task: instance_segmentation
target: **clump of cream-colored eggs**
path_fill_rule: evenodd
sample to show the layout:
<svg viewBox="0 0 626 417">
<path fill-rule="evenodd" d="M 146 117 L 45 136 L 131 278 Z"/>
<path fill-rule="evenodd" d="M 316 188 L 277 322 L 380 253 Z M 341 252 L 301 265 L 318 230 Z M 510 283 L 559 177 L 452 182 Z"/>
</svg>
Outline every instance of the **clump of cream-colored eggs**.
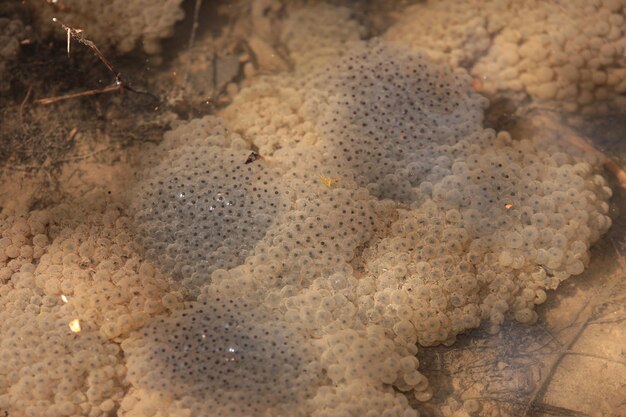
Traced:
<svg viewBox="0 0 626 417">
<path fill-rule="evenodd" d="M 0 286 L 0 354 L 3 360 L 0 366 L 0 408 L 16 415 L 82 415 L 105 416 L 116 410 L 125 390 L 124 378 L 126 370 L 118 342 L 132 330 L 140 327 L 153 315 L 177 308 L 180 299 L 158 272 L 137 255 L 136 248 L 128 233 L 128 219 L 115 207 L 107 207 L 101 198 L 95 198 L 96 203 L 82 207 L 63 205 L 49 210 L 26 213 L 2 213 L 2 267 L 3 279 Z"/>
<path fill-rule="evenodd" d="M 410 335 L 411 341 L 417 337 L 419 344 L 452 343 L 457 334 L 476 326 L 486 318 L 495 332 L 509 311 L 519 322 L 530 323 L 537 319 L 533 307 L 546 301 L 545 289 L 553 289 L 570 276 L 582 273 L 588 262 L 588 247 L 611 225 L 606 200 L 611 194 L 604 179 L 593 173 L 591 165 L 565 154 L 544 154 L 530 141 L 512 141 L 507 134 L 486 130 L 473 146 L 473 152 L 463 161 L 453 162 L 450 173 L 435 184 L 422 184 L 428 200 L 417 210 L 403 211 L 398 222 L 392 225 L 392 235 L 378 243 L 377 254 L 368 262 L 371 284 L 377 288 L 365 297 L 364 313 L 378 322 L 390 319 Z M 483 148 L 481 144 L 489 143 L 489 148 Z"/>
<path fill-rule="evenodd" d="M 513 140 L 508 133 L 482 128 L 485 100 L 471 89 L 467 74 L 432 62 L 428 57 L 380 41 L 358 41 L 356 21 L 337 30 L 342 41 L 315 43 L 333 32 L 331 20 L 324 18 L 321 36 L 310 36 L 311 26 L 285 25 L 294 40 L 294 73 L 263 77 L 242 92 L 223 114 L 179 123 L 159 145 L 142 149 L 128 194 L 121 199 L 103 197 L 42 212 L 3 215 L 0 242 L 0 407 L 18 415 L 222 416 L 417 417 L 407 397 L 426 402 L 433 394 L 417 360 L 418 345 L 452 344 L 457 334 L 485 323 L 495 332 L 508 315 L 526 324 L 536 320 L 534 306 L 545 301 L 547 291 L 587 267 L 589 246 L 610 227 L 607 202 L 611 193 L 592 159 L 566 154 L 543 139 Z M 323 15 L 348 20 L 345 9 L 326 7 Z M 306 8 L 294 15 L 305 22 Z"/>
<path fill-rule="evenodd" d="M 536 105 L 569 112 L 579 111 L 596 114 L 623 110 L 626 103 L 623 95 L 626 88 L 626 68 L 623 53 L 625 47 L 624 36 L 626 29 L 625 6 L 623 1 L 561 0 L 516 2 L 508 0 L 470 1 L 443 0 L 421 2 L 407 8 L 397 23 L 391 26 L 385 36 L 389 40 L 423 51 L 435 60 L 466 68 L 476 79 L 476 85 L 485 93 L 495 97 L 506 97 L 522 104 L 527 96 Z"/>
<path fill-rule="evenodd" d="M 124 343 L 124 351 L 128 358 L 128 377 L 137 389 L 146 391 L 141 396 L 151 392 L 165 392 L 172 399 L 184 399 L 168 406 L 189 408 L 197 415 L 215 414 L 225 416 L 252 415 L 266 415 L 268 408 L 273 415 L 306 415 L 302 401 L 314 393 L 322 376 L 320 365 L 314 360 L 304 335 L 291 328 L 289 323 L 276 316 L 241 299 L 214 297 L 202 297 L 202 302 L 193 303 L 171 316 L 156 318 Z"/>
</svg>

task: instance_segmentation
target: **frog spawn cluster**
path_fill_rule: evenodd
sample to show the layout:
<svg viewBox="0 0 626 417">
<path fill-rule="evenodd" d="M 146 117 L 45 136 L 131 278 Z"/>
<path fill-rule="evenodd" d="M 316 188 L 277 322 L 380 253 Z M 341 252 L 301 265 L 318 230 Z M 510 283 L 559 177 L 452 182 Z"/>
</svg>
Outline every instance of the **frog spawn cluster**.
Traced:
<svg viewBox="0 0 626 417">
<path fill-rule="evenodd" d="M 125 390 L 124 376 L 126 371 L 118 342 L 132 331 L 144 325 L 151 317 L 179 307 L 179 296 L 150 264 L 142 261 L 136 252 L 134 243 L 129 238 L 126 218 L 114 207 L 106 208 L 102 198 L 93 198 L 99 203 L 80 208 L 75 205 L 63 205 L 50 210 L 2 215 L 2 280 L 0 284 L 0 355 L 3 359 L 0 368 L 0 409 L 16 415 L 82 415 L 105 416 L 116 410 Z"/>
<path fill-rule="evenodd" d="M 255 155 L 249 150 L 235 150 L 203 145 L 201 140 L 170 153 L 169 157 L 154 168 L 154 174 L 147 177 L 137 189 L 142 193 L 139 198 L 137 220 L 139 241 L 146 250 L 146 256 L 158 263 L 162 270 L 183 281 L 187 288 L 208 281 L 213 270 L 230 268 L 242 262 L 249 252 L 286 207 L 290 196 L 275 180 L 278 174 L 263 160 L 253 161 Z"/>
<path fill-rule="evenodd" d="M 496 139 L 494 132 L 488 130 L 482 133 L 488 148 L 475 147 L 464 161 L 458 160 L 452 165 L 450 174 L 437 183 L 422 187 L 428 198 L 418 210 L 404 211 L 388 237 L 378 243 L 377 253 L 368 263 L 368 280 L 375 289 L 362 298 L 363 313 L 379 324 L 392 319 L 395 335 L 427 346 L 440 343 L 452 343 L 458 333 L 476 327 L 483 320 L 487 320 L 493 331 L 497 331 L 508 311 L 522 324 L 536 321 L 534 306 L 545 302 L 547 289 L 555 289 L 565 278 L 582 273 L 588 262 L 588 246 L 611 226 L 606 201 L 611 194 L 603 179 L 593 173 L 590 165 L 565 154 L 543 154 L 529 141 L 515 142 L 502 132 Z"/>
<path fill-rule="evenodd" d="M 513 1 L 468 1 L 445 0 L 424 2 L 409 7 L 397 23 L 391 26 L 385 37 L 390 40 L 425 52 L 434 60 L 464 67 L 479 80 L 481 91 L 492 96 L 509 98 L 521 103 L 527 95 L 537 104 L 568 112 L 581 111 L 594 114 L 605 113 L 615 110 L 622 111 L 626 104 L 626 65 L 623 54 L 626 43 L 626 4 L 620 0 L 593 1 L 589 0 L 565 1 L 558 0 L 517 2 Z"/>
<path fill-rule="evenodd" d="M 166 269 L 200 300 L 211 300 L 201 314 L 190 305 L 177 320 L 154 321 L 148 334 L 138 332 L 122 345 L 128 355 L 133 385 L 132 395 L 122 405 L 122 413 L 133 416 L 145 407 L 167 410 L 169 416 L 192 409 L 195 414 L 219 408 L 226 415 L 283 415 L 287 412 L 309 416 L 315 413 L 315 403 L 323 400 L 320 391 L 329 381 L 320 362 L 323 353 L 339 385 L 348 383 L 341 372 L 342 358 L 328 338 L 320 338 L 349 331 L 354 322 L 348 315 L 357 310 L 350 300 L 355 297 L 348 286 L 346 295 L 336 298 L 325 285 L 326 300 L 317 307 L 313 301 L 322 299 L 315 286 L 320 284 L 319 276 L 333 276 L 338 290 L 351 278 L 354 269 L 351 263 L 359 247 L 385 228 L 390 204 L 376 199 L 348 179 L 329 184 L 320 173 L 325 172 L 321 156 L 314 148 L 292 149 L 291 158 L 256 157 L 239 136 L 222 129 L 219 119 L 209 117 L 180 126 L 168 134 L 160 147 L 145 154 L 139 182 L 131 192 L 131 206 L 138 208 L 134 217 L 137 240 L 147 257 Z M 298 386 L 298 396 L 261 394 L 268 386 L 279 391 L 268 369 L 280 370 L 265 363 L 259 368 L 247 368 L 246 362 L 233 364 L 233 372 L 223 370 L 234 383 L 225 395 L 233 401 L 226 401 L 216 394 L 223 381 L 202 371 L 201 367 L 221 361 L 222 355 L 206 346 L 222 343 L 229 335 L 220 330 L 227 323 L 224 312 L 210 310 L 218 293 L 230 314 L 238 314 L 233 320 L 275 332 L 274 325 L 282 322 L 280 332 L 288 332 L 281 339 L 299 340 L 289 349 L 308 371 L 308 377 L 298 381 L 301 369 L 294 365 L 280 375 L 286 386 Z M 197 251 L 205 257 L 168 256 L 168 246 L 152 245 L 164 235 L 160 228 L 170 227 L 178 234 L 172 241 L 180 244 L 182 235 L 190 244 L 209 240 L 196 234 L 202 227 L 207 207 L 215 207 L 215 202 L 202 196 L 248 189 L 230 208 L 242 211 L 242 218 L 267 217 L 273 222 L 251 231 L 243 231 L 241 221 L 232 228 L 226 215 L 212 218 L 211 231 L 226 230 L 233 243 L 247 245 L 249 252 L 244 255 L 240 246 L 228 246 L 222 237 L 209 238 L 221 245 L 228 257 L 238 257 L 234 264 L 221 266 L 205 262 L 211 251 Z M 377 385 L 380 377 L 395 381 L 406 373 L 416 372 L 417 363 L 413 361 L 411 370 L 398 368 L 396 361 L 389 361 L 376 372 L 367 371 L 369 365 L 388 358 L 412 357 L 415 349 L 392 354 L 374 338 L 351 331 L 346 349 L 357 349 L 363 360 L 355 362 L 351 374 L 370 372 L 367 386 Z M 155 334 L 160 341 L 170 333 L 183 340 L 188 336 L 205 355 L 203 360 L 188 360 L 189 367 L 178 368 L 179 357 L 172 353 L 155 356 L 155 348 L 175 353 L 180 348 L 153 341 Z M 211 339 L 197 339 L 197 332 L 172 330 L 178 323 L 182 328 L 187 316 L 212 325 Z M 277 341 L 272 336 L 268 341 L 252 340 L 240 349 L 243 356 L 252 355 Z M 273 311 L 273 323 L 263 324 L 259 313 L 245 314 L 242 310 L 256 310 Z M 160 382 L 180 381 L 167 390 L 178 393 L 161 398 Z M 313 292 L 306 309 L 299 297 L 310 286 Z M 193 205 L 180 200 L 181 189 L 188 193 L 193 189 Z M 242 391 L 257 392 L 257 397 L 247 395 L 244 404 L 235 401 Z M 242 157 L 236 159 L 211 157 L 235 154 Z M 164 204 L 158 194 L 166 195 L 172 203 Z M 192 279 L 184 272 L 193 267 Z M 185 393 L 194 400 L 183 401 Z M 242 293 L 248 300 L 243 308 Z M 422 377 L 419 387 L 427 388 Z M 261 172 L 262 178 L 249 173 Z M 169 190 L 171 183 L 179 188 Z M 262 198 L 270 190 L 267 201 Z M 240 342 L 248 337 L 240 334 Z"/>
<path fill-rule="evenodd" d="M 306 284 L 321 270 L 327 273 L 349 269 L 348 263 L 358 246 L 369 239 L 378 226 L 377 211 L 380 205 L 363 190 L 324 186 L 318 173 L 323 172 L 315 153 L 297 150 L 293 164 L 285 164 L 275 159 L 259 157 L 238 135 L 227 133 L 216 117 L 207 117 L 200 122 L 194 121 L 180 126 L 167 135 L 163 144 L 143 157 L 146 169 L 137 174 L 142 178 L 133 190 L 132 205 L 135 209 L 134 223 L 138 242 L 144 250 L 145 255 L 189 289 L 198 289 L 211 282 L 213 272 L 241 266 L 246 273 L 280 288 L 289 283 Z M 157 166 L 150 165 L 158 159 Z"/>
<path fill-rule="evenodd" d="M 320 158 L 319 169 L 348 183 L 368 188 L 369 193 L 403 203 L 395 214 L 400 217 L 385 231 L 383 239 L 370 241 L 363 255 L 366 273 L 351 277 L 342 273 L 326 278 L 345 289 L 343 324 L 357 328 L 381 328 L 380 337 L 393 341 L 396 350 L 409 349 L 416 341 L 424 345 L 453 342 L 457 334 L 487 321 L 495 332 L 508 314 L 524 324 L 535 321 L 534 305 L 544 303 L 547 289 L 555 289 L 562 280 L 582 272 L 588 261 L 588 247 L 610 227 L 607 201 L 611 193 L 603 178 L 595 174 L 594 162 L 562 153 L 559 148 L 541 140 L 514 141 L 506 134 L 482 129 L 481 118 L 484 101 L 469 89 L 469 80 L 461 74 L 452 74 L 419 54 L 398 56 L 395 47 L 374 44 L 352 44 L 341 60 L 294 80 L 264 80 L 224 113 L 231 125 L 253 139 L 253 132 L 264 131 L 259 146 L 266 146 L 266 137 L 273 137 L 267 152 L 287 164 L 299 160 L 298 148 Z M 319 334 L 329 331 L 336 325 L 322 309 L 310 308 L 300 315 Z M 419 63 L 424 84 L 409 86 L 410 76 Z M 266 125 L 254 125 L 250 114 L 271 114 Z M 332 368 L 335 380 L 351 380 L 343 367 Z M 284 125 L 294 132 L 306 131 L 291 146 Z M 428 398 L 428 390 L 416 384 L 414 394 L 421 399 Z M 291 106 L 266 107 L 278 98 Z M 423 106 L 420 114 L 411 113 L 416 102 Z M 422 117 L 419 123 L 411 124 L 407 116 Z M 401 388 L 402 382 L 397 378 L 392 384 Z M 316 291 L 314 285 L 303 292 Z"/>
<path fill-rule="evenodd" d="M 585 269 L 587 247 L 609 227 L 605 201 L 611 193 L 589 164 L 530 141 L 514 142 L 505 134 L 481 129 L 484 100 L 471 91 L 466 76 L 450 73 L 418 54 L 399 57 L 397 49 L 377 42 L 352 45 L 352 52 L 327 68 L 291 81 L 288 88 L 279 82 L 242 106 L 268 106 L 280 93 L 291 105 L 261 110 L 298 125 L 315 127 L 309 136 L 291 146 L 279 147 L 265 157 L 277 172 L 273 180 L 289 191 L 290 199 L 279 220 L 267 228 L 243 263 L 229 270 L 214 270 L 201 293 L 216 291 L 234 300 L 242 291 L 264 307 L 276 311 L 293 332 L 303 335 L 324 375 L 306 399 L 291 408 L 307 415 L 338 415 L 368 411 L 393 415 L 413 414 L 404 397 L 393 394 L 388 404 L 389 385 L 425 401 L 432 394 L 415 358 L 416 344 L 452 343 L 457 334 L 488 320 L 495 331 L 509 312 L 522 323 L 535 320 L 534 305 L 545 301 L 545 289 L 556 287 L 560 281 Z M 238 112 L 245 119 L 240 132 L 255 143 L 253 131 L 275 136 L 275 143 L 288 143 L 289 132 L 266 125 L 250 126 L 249 114 Z M 381 404 L 373 405 L 364 400 L 350 405 L 347 399 L 374 391 Z M 377 192 L 387 190 L 386 181 L 395 185 L 405 182 L 392 196 Z M 228 122 L 237 127 L 237 100 L 228 115 Z M 184 407 L 183 402 L 169 403 L 168 407 Z M 418 67 L 422 78 L 410 78 Z M 414 171 L 402 169 L 410 163 Z M 400 207 L 384 197 L 396 199 Z"/>
<path fill-rule="evenodd" d="M 357 183 L 378 197 L 407 202 L 415 201 L 418 197 L 412 190 L 425 181 L 436 181 L 441 174 L 439 167 L 448 163 L 455 153 L 454 145 L 469 134 L 480 130 L 483 110 L 487 103 L 483 97 L 471 91 L 467 77 L 462 71 L 453 73 L 442 67 L 429 63 L 420 55 L 408 55 L 385 44 L 374 42 L 353 47 L 350 53 L 335 65 L 330 65 L 307 85 L 308 90 L 323 92 L 326 104 L 319 119 L 320 139 L 317 143 L 334 175 L 345 177 L 354 176 Z"/>
<path fill-rule="evenodd" d="M 479 126 L 483 102 L 457 79 L 455 93 L 441 97 L 420 124 L 403 126 L 410 138 L 423 139 L 422 126 L 438 134 L 422 159 L 410 154 L 421 173 L 413 177 L 395 168 L 402 164 L 404 144 L 393 137 L 409 101 L 395 94 L 406 94 L 408 74 L 420 63 L 424 73 L 454 81 L 454 74 L 444 72 L 420 55 L 391 60 L 398 50 L 374 44 L 353 44 L 356 52 L 331 65 L 346 72 L 352 66 L 352 79 L 322 71 L 285 81 L 280 77 L 268 77 L 230 109 L 226 120 L 264 153 L 262 162 L 273 184 L 288 195 L 272 223 L 247 244 L 253 249 L 235 266 L 211 271 L 188 283 L 181 273 L 181 291 L 135 254 L 147 252 L 156 264 L 168 253 L 148 240 L 161 238 L 147 224 L 158 221 L 163 206 L 139 187 L 132 191 L 133 227 L 118 212 L 90 217 L 83 226 L 49 234 L 54 242 L 46 250 L 65 254 L 47 258 L 45 264 L 59 267 L 41 270 L 40 283 L 48 282 L 47 275 L 59 270 L 86 289 L 95 277 L 78 273 L 85 256 L 95 270 L 101 262 L 107 271 L 96 275 L 114 289 L 91 301 L 85 291 L 75 291 L 64 306 L 64 322 L 81 311 L 89 319 L 81 336 L 97 330 L 102 337 L 121 342 L 128 366 L 113 368 L 128 376 L 109 384 L 96 379 L 111 402 L 79 398 L 73 412 L 98 414 L 116 409 L 121 416 L 201 414 L 217 408 L 226 415 L 284 415 L 285 411 L 307 416 L 382 415 L 410 417 L 416 415 L 402 391 L 426 401 L 432 394 L 415 358 L 416 344 L 450 343 L 456 334 L 489 319 L 495 328 L 510 309 L 519 321 L 533 321 L 532 306 L 545 300 L 545 291 L 585 266 L 588 246 L 607 229 L 606 202 L 610 192 L 588 162 L 547 149 L 542 143 L 516 142 Z M 151 184 L 154 190 L 181 174 L 198 172 L 185 186 L 207 183 L 206 190 L 223 187 L 226 180 L 202 166 L 203 158 L 184 158 L 192 150 L 203 155 L 246 155 L 252 148 L 236 134 L 227 132 L 216 119 L 208 118 L 182 125 L 168 134 L 162 147 L 147 154 L 139 185 Z M 251 355 L 287 340 L 287 345 L 264 364 L 248 365 L 245 360 L 228 372 L 229 363 L 214 367 L 213 380 L 201 370 L 206 363 L 224 358 L 223 351 L 213 348 L 233 339 L 250 346 L 240 354 Z M 356 140 L 364 122 L 381 112 L 377 95 L 369 96 L 359 89 L 371 88 L 361 74 L 371 77 L 386 67 L 398 72 L 397 83 L 382 75 L 377 91 L 389 90 L 384 111 L 388 114 L 378 126 L 380 145 L 373 139 Z M 350 152 L 338 152 L 337 159 L 329 158 L 342 137 L 334 137 L 333 126 L 340 126 L 364 165 L 387 174 L 378 178 L 360 166 L 351 169 Z M 267 370 L 274 362 L 285 381 L 277 390 L 237 402 L 240 387 L 261 392 L 273 378 Z M 380 194 L 374 184 L 392 177 L 414 178 L 399 195 Z M 440 126 L 445 106 L 459 109 L 460 132 Z M 0 392 L 0 407 L 22 411 L 18 396 Z M 179 253 L 162 265 L 180 271 L 191 262 Z M 426 106 L 438 92 L 427 84 L 410 86 L 410 92 L 421 86 L 430 96 L 414 96 Z M 68 291 L 81 286 L 59 283 L 41 291 Z M 47 411 L 59 395 L 47 392 L 48 402 L 36 405 Z M 329 103 L 340 116 L 335 122 L 323 110 Z M 127 236 L 135 228 L 145 231 L 137 237 L 138 248 Z M 80 245 L 91 235 L 96 237 L 94 251 Z M 214 395 L 205 395 L 223 375 L 228 375 Z M 211 344 L 200 337 L 208 326 L 213 328 Z M 111 317 L 125 316 L 119 327 L 109 328 Z M 123 399 L 115 390 L 127 383 L 132 384 Z M 114 263 L 98 258 L 106 253 L 119 256 Z M 182 305 L 183 293 L 193 299 L 198 292 L 197 302 Z M 249 336 L 268 331 L 258 342 L 249 343 Z M 385 148 L 399 149 L 379 160 L 378 156 Z M 202 201 L 196 208 L 184 207 L 190 214 L 210 203 Z M 351 93 L 362 98 L 357 107 L 350 101 Z M 16 291 L 12 277 L 4 292 Z M 19 346 L 6 344 L 3 349 L 14 353 Z M 239 324 L 234 331 L 224 329 L 234 320 Z M 181 368 L 180 360 L 199 357 Z M 254 115 L 271 114 L 270 123 Z M 73 233 L 83 236 L 78 243 L 69 238 Z M 247 186 L 245 171 L 235 170 Z M 9 371 L 19 374 L 26 362 Z M 153 281 L 142 294 L 144 279 Z M 273 207 L 257 206 L 258 214 Z M 194 237 L 191 228 L 181 229 L 190 237 Z M 107 358 L 122 360 L 116 352 Z M 7 259 L 20 252 L 11 249 Z M 110 296 L 121 289 L 123 297 Z M 311 85 L 336 87 L 311 89 Z"/>
<path fill-rule="evenodd" d="M 136 336 L 124 341 L 124 349 L 128 357 L 128 376 L 135 387 L 148 391 L 165 392 L 176 398 L 190 397 L 181 406 L 192 411 L 193 415 L 261 415 L 271 409 L 273 414 L 306 415 L 303 411 L 297 412 L 303 398 L 309 397 L 322 376 L 321 368 L 308 351 L 310 347 L 303 335 L 292 331 L 290 324 L 247 303 L 242 299 L 225 299 L 218 297 L 203 297 L 201 302 L 192 303 L 172 316 L 156 320 L 143 328 Z"/>
</svg>

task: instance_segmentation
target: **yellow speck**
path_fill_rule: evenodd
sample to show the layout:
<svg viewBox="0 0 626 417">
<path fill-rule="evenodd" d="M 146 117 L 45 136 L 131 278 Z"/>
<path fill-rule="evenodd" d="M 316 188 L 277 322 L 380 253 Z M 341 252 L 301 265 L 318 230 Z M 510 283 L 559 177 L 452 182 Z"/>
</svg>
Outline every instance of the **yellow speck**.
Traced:
<svg viewBox="0 0 626 417">
<path fill-rule="evenodd" d="M 80 319 L 75 319 L 71 321 L 70 320 L 69 326 L 71 331 L 75 333 L 77 333 L 81 331 Z"/>
<path fill-rule="evenodd" d="M 62 293 L 61 298 L 64 303 L 68 303 L 68 298 L 64 295 Z"/>
<path fill-rule="evenodd" d="M 336 184 L 340 179 L 340 177 L 335 177 L 335 178 L 323 176 L 324 175 L 320 175 L 320 179 L 321 181 L 326 187 L 330 188 Z"/>
<path fill-rule="evenodd" d="M 505 209 L 509 210 L 509 209 L 513 208 L 513 204 L 508 203 L 504 205 Z"/>
</svg>

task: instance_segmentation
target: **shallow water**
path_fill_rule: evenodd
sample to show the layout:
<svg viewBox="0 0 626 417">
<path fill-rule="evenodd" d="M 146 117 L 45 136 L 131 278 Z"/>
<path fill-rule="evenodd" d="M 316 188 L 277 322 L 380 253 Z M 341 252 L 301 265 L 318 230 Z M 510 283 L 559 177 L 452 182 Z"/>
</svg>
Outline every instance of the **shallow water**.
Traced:
<svg viewBox="0 0 626 417">
<path fill-rule="evenodd" d="M 164 49 L 156 54 L 150 29 L 140 33 L 133 51 L 122 51 L 115 31 L 100 30 L 76 4 L 57 5 L 6 3 L 0 14 L 33 26 L 19 35 L 18 56 L 7 58 L 0 101 L 2 181 L 0 191 L 0 415 L 181 416 L 195 415 L 412 416 L 626 416 L 626 358 L 624 224 L 625 104 L 623 86 L 626 5 L 618 2 L 534 3 L 483 2 L 480 8 L 453 2 L 343 2 L 333 5 L 304 2 L 182 2 L 186 15 L 155 43 Z M 511 161 L 503 170 L 486 168 L 478 175 L 521 172 L 533 157 L 548 168 L 536 175 L 547 195 L 575 188 L 588 192 L 591 221 L 554 208 L 566 224 L 550 227 L 567 242 L 563 252 L 585 243 L 570 262 L 524 255 L 513 240 L 535 225 L 523 208 L 534 195 L 515 188 L 517 195 L 501 193 L 499 180 L 470 179 L 470 154 Z M 103 58 L 123 75 L 121 88 L 110 87 L 116 76 L 76 37 L 68 59 L 64 28 L 47 29 L 39 22 L 51 10 L 102 48 Z M 575 39 L 581 61 L 568 52 L 570 31 L 596 18 L 609 26 L 591 24 Z M 580 167 L 561 184 L 549 176 L 551 165 Z M 613 194 L 606 206 L 604 184 L 592 171 L 604 177 Z M 604 213 L 613 220 L 610 230 L 603 232 Z M 483 201 L 479 185 L 494 187 Z M 469 207 L 484 217 L 469 222 Z M 527 276 L 548 275 L 540 285 Z M 482 127 L 511 133 L 498 136 Z M 490 292 L 505 302 L 491 303 Z M 582 68 L 574 78 L 570 67 Z"/>
</svg>

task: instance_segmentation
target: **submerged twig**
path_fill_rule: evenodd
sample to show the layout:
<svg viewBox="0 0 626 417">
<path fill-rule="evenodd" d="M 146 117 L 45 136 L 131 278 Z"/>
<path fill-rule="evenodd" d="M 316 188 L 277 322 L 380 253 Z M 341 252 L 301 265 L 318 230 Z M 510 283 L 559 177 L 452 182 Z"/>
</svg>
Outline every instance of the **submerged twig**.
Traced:
<svg viewBox="0 0 626 417">
<path fill-rule="evenodd" d="M 626 172 L 615 162 L 612 159 L 606 158 L 604 162 L 604 167 L 617 178 L 618 182 L 622 185 L 622 187 L 626 188 Z"/>
<path fill-rule="evenodd" d="M 67 50 L 69 56 L 70 50 L 70 43 L 72 38 L 81 43 L 89 47 L 93 51 L 109 70 L 111 72 L 117 77 L 121 75 L 106 58 L 104 55 L 95 44 L 94 42 L 85 38 L 84 33 L 82 29 L 76 29 L 63 23 L 56 18 L 52 18 L 54 22 L 59 23 L 68 34 L 68 42 Z"/>
<path fill-rule="evenodd" d="M 111 92 L 120 90 L 120 86 L 116 85 L 111 85 L 106 87 L 98 89 L 88 90 L 76 93 L 66 94 L 66 95 L 50 97 L 42 99 L 36 101 L 38 104 L 47 105 L 55 103 L 61 101 L 81 97 L 94 95 Z"/>
<path fill-rule="evenodd" d="M 37 103 L 43 105 L 49 105 L 60 101 L 79 97 L 95 95 L 112 92 L 128 90 L 134 93 L 146 95 L 150 96 L 159 102 L 159 98 L 150 92 L 138 91 L 131 87 L 122 74 L 111 63 L 100 50 L 93 41 L 86 38 L 82 29 L 77 29 L 63 23 L 55 17 L 53 21 L 60 24 L 67 33 L 67 53 L 70 54 L 71 48 L 71 39 L 75 40 L 91 49 L 99 59 L 115 77 L 114 82 L 108 86 L 102 88 L 83 91 L 81 92 L 46 98 L 37 100 Z"/>
<path fill-rule="evenodd" d="M 26 94 L 23 100 L 20 105 L 19 110 L 19 119 L 20 127 L 25 134 L 26 130 L 24 126 L 24 109 L 27 102 L 30 97 L 32 90 L 32 84 L 28 89 Z"/>
<path fill-rule="evenodd" d="M 199 25 L 199 16 L 202 3 L 202 0 L 196 0 L 194 8 L 193 21 L 188 46 L 188 55 L 182 82 L 183 82 L 183 87 L 185 87 L 187 82 L 189 71 L 190 73 L 191 61 L 191 52 Z"/>
</svg>

